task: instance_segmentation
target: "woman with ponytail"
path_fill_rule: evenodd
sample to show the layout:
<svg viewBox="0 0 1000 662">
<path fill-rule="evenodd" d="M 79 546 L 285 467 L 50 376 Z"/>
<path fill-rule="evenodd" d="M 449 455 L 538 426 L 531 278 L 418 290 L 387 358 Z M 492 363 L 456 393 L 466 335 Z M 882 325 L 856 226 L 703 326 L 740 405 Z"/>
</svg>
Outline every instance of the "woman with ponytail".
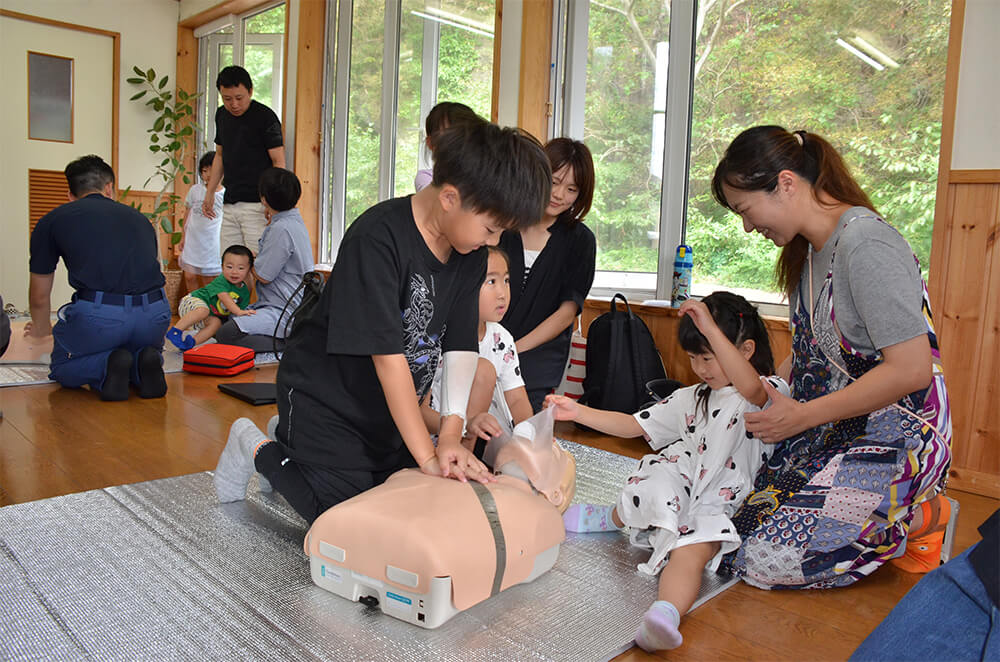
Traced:
<svg viewBox="0 0 1000 662">
<path fill-rule="evenodd" d="M 905 239 L 879 215 L 836 151 L 824 138 L 805 131 L 789 132 L 778 126 L 759 126 L 744 131 L 731 143 L 715 171 L 711 187 L 717 202 L 742 217 L 745 231 L 758 231 L 782 249 L 776 268 L 777 282 L 789 299 L 793 349 L 777 372 L 791 383 L 792 398 L 767 387 L 772 405 L 760 412 L 745 415 L 746 430 L 766 443 L 777 443 L 773 454 L 758 473 L 754 489 L 733 518 L 745 543 L 729 562 L 749 583 L 766 588 L 820 588 L 851 584 L 892 559 L 904 570 L 923 573 L 937 566 L 950 507 L 941 493 L 950 460 L 951 425 L 947 394 L 925 286 L 915 257 Z"/>
</svg>

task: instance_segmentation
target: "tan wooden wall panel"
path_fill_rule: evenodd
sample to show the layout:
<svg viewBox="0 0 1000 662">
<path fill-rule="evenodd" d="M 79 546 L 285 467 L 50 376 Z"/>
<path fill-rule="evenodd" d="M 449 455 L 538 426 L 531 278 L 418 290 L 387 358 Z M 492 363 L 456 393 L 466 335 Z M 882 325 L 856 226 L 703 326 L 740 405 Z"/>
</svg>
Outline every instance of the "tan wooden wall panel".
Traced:
<svg viewBox="0 0 1000 662">
<path fill-rule="evenodd" d="M 1000 304 L 1000 248 L 997 243 L 1000 232 L 1000 185 L 992 185 L 992 219 L 991 228 L 987 235 L 986 251 L 988 268 L 982 292 L 983 315 L 977 354 L 978 360 L 973 415 L 968 443 L 969 451 L 969 465 L 990 474 L 1000 475 Z"/>
<path fill-rule="evenodd" d="M 942 261 L 944 273 L 932 276 L 939 284 L 938 298 L 942 303 L 937 315 L 937 325 L 952 412 L 953 428 L 953 460 L 950 483 L 957 488 L 1000 497 L 1000 418 L 998 414 L 1000 387 L 1000 254 L 996 246 L 1000 225 L 1000 182 L 953 183 L 949 186 L 945 217 L 935 221 L 947 225 L 947 254 Z"/>
<path fill-rule="evenodd" d="M 949 237 L 942 291 L 939 296 L 943 303 L 943 316 L 939 332 L 953 419 L 953 462 L 950 483 L 958 488 L 992 496 L 1000 496 L 1000 339 L 1000 253 L 996 246 L 1000 228 L 1000 182 L 964 181 L 949 185 L 946 218 L 935 221 L 948 223 Z"/>
</svg>

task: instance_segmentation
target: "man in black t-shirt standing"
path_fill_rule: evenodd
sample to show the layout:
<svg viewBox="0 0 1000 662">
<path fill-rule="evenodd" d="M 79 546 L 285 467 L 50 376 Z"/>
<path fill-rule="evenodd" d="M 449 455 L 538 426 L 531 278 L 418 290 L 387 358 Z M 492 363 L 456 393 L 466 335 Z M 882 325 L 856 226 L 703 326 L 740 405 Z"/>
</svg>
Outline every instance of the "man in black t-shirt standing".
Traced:
<svg viewBox="0 0 1000 662">
<path fill-rule="evenodd" d="M 130 382 L 135 385 L 141 398 L 163 397 L 166 385 L 162 369 L 162 348 L 171 313 L 163 289 L 165 279 L 160 268 L 156 232 L 147 218 L 137 210 L 114 200 L 114 171 L 98 156 L 90 155 L 70 163 L 65 170 L 71 201 L 53 210 L 41 218 L 31 234 L 29 298 L 32 321 L 25 327 L 25 336 L 38 340 L 53 335 L 50 378 L 71 389 L 88 385 L 106 400 L 127 400 Z M 62 307 L 54 329 L 50 324 L 51 296 L 55 268 L 61 257 L 67 269 L 70 285 L 76 290 L 70 303 Z"/>
<path fill-rule="evenodd" d="M 248 72 L 240 66 L 229 66 L 221 70 L 217 78 L 217 87 L 224 104 L 216 111 L 216 157 L 213 162 L 202 209 L 203 214 L 211 219 L 215 217 L 213 206 L 215 191 L 222 182 L 225 186 L 223 216 L 220 232 L 220 246 L 225 247 L 236 244 L 247 246 L 256 254 L 258 250 L 259 239 L 267 223 L 258 190 L 258 182 L 262 172 L 271 167 L 285 168 L 285 158 L 280 120 L 270 108 L 252 99 L 253 85 Z"/>
</svg>

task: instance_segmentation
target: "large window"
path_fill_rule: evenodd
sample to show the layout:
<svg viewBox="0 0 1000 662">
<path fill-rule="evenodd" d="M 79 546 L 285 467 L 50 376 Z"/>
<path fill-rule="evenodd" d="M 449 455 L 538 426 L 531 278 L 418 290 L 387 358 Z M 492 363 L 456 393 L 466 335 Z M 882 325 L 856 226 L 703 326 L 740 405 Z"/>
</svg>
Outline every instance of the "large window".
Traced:
<svg viewBox="0 0 1000 662">
<path fill-rule="evenodd" d="M 587 221 L 598 237 L 598 275 L 594 288 L 631 289 L 664 298 L 669 291 L 671 250 L 682 239 L 694 248 L 694 292 L 701 295 L 720 287 L 740 290 L 759 301 L 779 301 L 772 275 L 777 249 L 763 238 L 745 235 L 738 219 L 712 201 L 709 185 L 712 173 L 726 146 L 741 130 L 762 123 L 779 124 L 791 130 L 804 129 L 825 136 L 843 155 L 881 213 L 906 236 L 926 269 L 929 262 L 950 9 L 949 0 L 884 0 L 860 3 L 849 0 L 677 0 L 604 0 L 600 2 L 570 2 L 561 24 L 566 31 L 569 57 L 562 64 L 566 89 L 573 87 L 574 74 L 586 68 L 584 111 L 563 107 L 564 122 L 553 131 L 583 138 L 594 152 L 597 180 L 594 207 Z"/>
<path fill-rule="evenodd" d="M 326 192 L 323 211 L 321 260 L 333 260 L 344 229 L 363 211 L 380 200 L 412 192 L 416 170 L 430 166 L 430 159 L 424 146 L 423 122 L 430 109 L 439 101 L 462 101 L 488 119 L 491 111 L 495 3 L 481 0 L 356 0 L 328 5 L 328 67 L 324 96 L 329 103 L 324 139 Z"/>
<path fill-rule="evenodd" d="M 220 70 L 226 66 L 239 65 L 247 70 L 254 85 L 253 98 L 271 108 L 280 118 L 282 114 L 282 81 L 286 11 L 285 3 L 280 3 L 239 16 L 231 15 L 195 31 L 199 39 L 199 89 L 202 93 L 199 103 L 200 130 L 198 134 L 199 153 L 213 149 L 215 112 L 222 103 L 214 82 Z"/>
</svg>

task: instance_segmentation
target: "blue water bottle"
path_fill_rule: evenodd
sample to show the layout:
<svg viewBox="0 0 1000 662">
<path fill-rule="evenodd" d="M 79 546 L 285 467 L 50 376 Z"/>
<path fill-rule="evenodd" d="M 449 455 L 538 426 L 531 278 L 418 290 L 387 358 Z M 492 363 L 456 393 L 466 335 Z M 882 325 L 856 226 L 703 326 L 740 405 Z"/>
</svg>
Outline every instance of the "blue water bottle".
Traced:
<svg viewBox="0 0 1000 662">
<path fill-rule="evenodd" d="M 675 260 L 673 267 L 673 279 L 671 299 L 671 306 L 676 308 L 680 306 L 683 301 L 689 298 L 692 274 L 693 262 L 693 255 L 690 246 L 684 245 L 679 245 L 676 250 Z"/>
</svg>

